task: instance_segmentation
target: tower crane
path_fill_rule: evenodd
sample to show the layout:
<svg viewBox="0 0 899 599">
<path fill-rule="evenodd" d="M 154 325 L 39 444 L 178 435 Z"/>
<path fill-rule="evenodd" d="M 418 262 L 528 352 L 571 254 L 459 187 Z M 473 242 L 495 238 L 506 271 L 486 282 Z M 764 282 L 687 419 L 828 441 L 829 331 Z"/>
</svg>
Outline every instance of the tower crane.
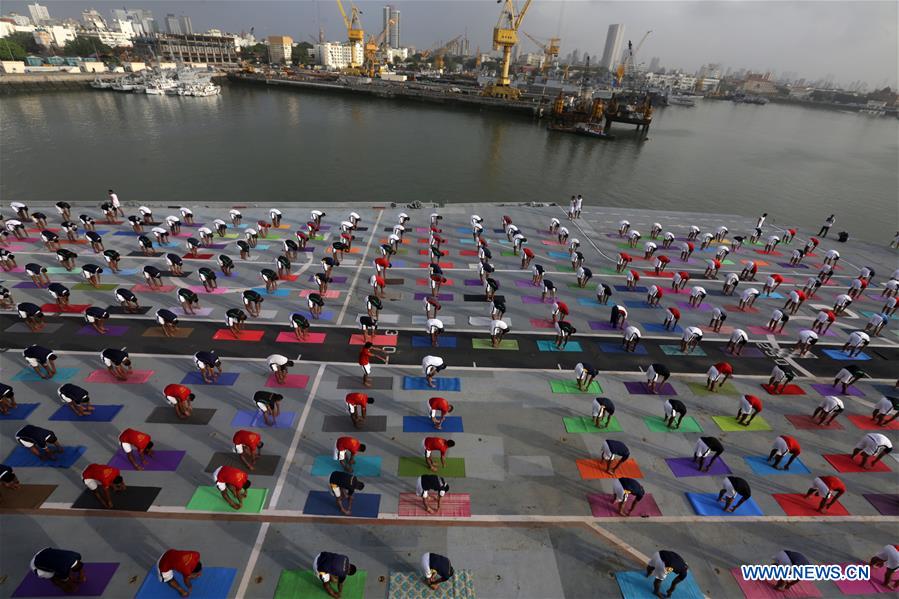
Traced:
<svg viewBox="0 0 899 599">
<path fill-rule="evenodd" d="M 546 44 L 526 32 L 523 32 L 529 39 L 543 51 L 544 55 L 543 64 L 541 68 L 541 73 L 545 75 L 546 72 L 554 61 L 559 56 L 561 39 L 556 37 L 550 38 Z"/>
<path fill-rule="evenodd" d="M 337 4 L 342 16 L 347 32 L 347 37 L 350 45 L 354 46 L 355 44 L 364 45 L 364 31 L 361 25 L 359 16 L 361 12 L 354 4 L 350 3 L 351 13 L 348 17 L 341 0 L 336 0 Z M 353 68 L 360 66 L 356 61 L 355 56 L 355 52 L 351 51 L 350 67 Z"/>
<path fill-rule="evenodd" d="M 423 53 L 421 57 L 426 58 L 433 57 L 434 63 L 434 67 L 438 69 L 442 69 L 444 65 L 444 57 L 453 45 L 464 36 L 460 34 L 450 40 L 446 43 L 436 48 L 430 49 Z"/>
<path fill-rule="evenodd" d="M 628 40 L 628 49 L 623 58 L 616 71 L 617 86 L 620 86 L 625 74 L 632 73 L 635 63 L 636 56 L 639 52 L 642 46 L 648 37 L 652 32 L 652 30 L 648 30 L 643 36 L 637 46 L 634 49 L 632 42 Z"/>
<path fill-rule="evenodd" d="M 396 21 L 390 18 L 387 25 L 376 38 L 371 35 L 365 45 L 364 51 L 365 59 L 365 69 L 370 77 L 374 77 L 376 71 L 380 68 L 381 62 L 378 58 L 378 53 L 382 48 L 390 27 L 394 25 Z"/>
<path fill-rule="evenodd" d="M 520 95 L 520 90 L 512 87 L 509 75 L 512 48 L 518 43 L 518 31 L 522 21 L 529 8 L 532 0 L 526 0 L 521 10 L 517 11 L 514 0 L 498 0 L 503 6 L 499 19 L 493 31 L 493 46 L 494 50 L 502 49 L 503 55 L 500 75 L 494 83 L 485 87 L 483 95 L 491 97 L 517 100 Z"/>
</svg>

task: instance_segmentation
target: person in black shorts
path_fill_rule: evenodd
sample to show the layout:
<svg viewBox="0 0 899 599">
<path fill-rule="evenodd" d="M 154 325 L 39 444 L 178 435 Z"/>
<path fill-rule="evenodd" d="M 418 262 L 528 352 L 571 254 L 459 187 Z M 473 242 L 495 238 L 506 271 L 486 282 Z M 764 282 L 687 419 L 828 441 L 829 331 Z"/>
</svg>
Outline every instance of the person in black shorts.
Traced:
<svg viewBox="0 0 899 599">
<path fill-rule="evenodd" d="M 745 502 L 750 499 L 752 494 L 749 484 L 745 479 L 734 476 L 726 476 L 723 483 L 723 487 L 719 492 L 717 499 L 718 502 L 725 500 L 724 512 L 734 512 Z M 741 496 L 737 504 L 733 504 L 734 500 L 737 495 Z"/>
<path fill-rule="evenodd" d="M 621 465 L 629 459 L 630 453 L 628 448 L 623 442 L 615 440 L 605 440 L 602 445 L 601 459 L 604 463 L 606 472 L 614 474 Z M 611 465 L 617 460 L 614 467 Z"/>
<path fill-rule="evenodd" d="M 351 473 L 338 470 L 331 473 L 329 480 L 329 485 L 330 491 L 334 497 L 337 508 L 345 515 L 352 516 L 352 505 L 355 492 L 363 490 L 365 485 L 356 476 Z"/>
<path fill-rule="evenodd" d="M 685 405 L 682 401 L 673 398 L 665 401 L 664 407 L 665 413 L 664 419 L 666 427 L 673 429 L 679 429 L 683 420 L 687 413 L 687 409 Z"/>
<path fill-rule="evenodd" d="M 275 426 L 277 418 L 280 414 L 280 403 L 283 399 L 283 395 L 266 391 L 257 391 L 254 395 L 254 403 L 263 415 L 264 422 L 269 426 Z"/>
<path fill-rule="evenodd" d="M 264 302 L 264 298 L 257 292 L 251 289 L 249 290 L 245 290 L 242 295 L 244 304 L 248 313 L 254 317 L 259 317 L 262 303 Z"/>
<path fill-rule="evenodd" d="M 88 391 L 76 385 L 67 382 L 58 388 L 57 394 L 61 401 L 66 405 L 79 417 L 86 416 L 94 412 L 94 406 L 91 405 L 90 398 Z"/>
<path fill-rule="evenodd" d="M 645 577 L 654 576 L 653 589 L 653 594 L 660 598 L 665 597 L 671 597 L 677 585 L 687 578 L 689 568 L 681 556 L 674 552 L 665 550 L 661 550 L 654 554 L 647 565 Z M 669 573 L 675 573 L 677 576 L 672 582 L 666 594 L 662 596 L 661 589 L 661 585 Z"/>
<path fill-rule="evenodd" d="M 694 451 L 693 462 L 697 464 L 700 471 L 708 472 L 714 461 L 720 457 L 724 450 L 723 444 L 717 438 L 709 436 L 703 436 L 697 442 Z M 706 458 L 711 456 L 707 463 Z"/>
<path fill-rule="evenodd" d="M 613 480 L 613 490 L 615 498 L 615 502 L 618 506 L 618 514 L 622 516 L 628 516 L 633 512 L 637 505 L 645 495 L 645 491 L 643 487 L 639 482 L 632 478 L 622 477 Z M 631 502 L 630 509 L 626 509 L 629 497 L 633 497 L 633 502 Z"/>
<path fill-rule="evenodd" d="M 115 296 L 123 310 L 128 313 L 139 313 L 140 308 L 137 296 L 129 290 L 124 288 L 120 288 L 115 291 Z"/>
<path fill-rule="evenodd" d="M 84 317 L 85 321 L 95 330 L 102 335 L 106 335 L 105 323 L 109 318 L 109 312 L 104 308 L 94 306 L 90 306 L 85 310 Z"/>
</svg>

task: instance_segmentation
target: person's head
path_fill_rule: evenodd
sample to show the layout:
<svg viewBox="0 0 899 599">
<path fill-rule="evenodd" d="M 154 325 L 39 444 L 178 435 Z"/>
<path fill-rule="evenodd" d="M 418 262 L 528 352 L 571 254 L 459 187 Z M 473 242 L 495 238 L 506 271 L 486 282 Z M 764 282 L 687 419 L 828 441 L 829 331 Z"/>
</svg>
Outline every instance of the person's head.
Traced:
<svg viewBox="0 0 899 599">
<path fill-rule="evenodd" d="M 373 343 L 371 342 L 367 342 L 363 345 L 365 349 L 369 349 L 373 347 Z"/>
<path fill-rule="evenodd" d="M 193 402 L 195 399 L 195 394 L 192 393 L 188 395 L 188 401 Z"/>
<path fill-rule="evenodd" d="M 83 569 L 84 565 L 84 564 L 79 558 L 71 568 L 72 573 L 73 572 L 79 572 Z"/>
<path fill-rule="evenodd" d="M 279 394 L 273 394 L 272 399 L 273 402 L 279 402 L 283 400 L 283 395 Z"/>
<path fill-rule="evenodd" d="M 355 574 L 357 570 L 356 566 L 352 564 L 350 564 L 348 568 L 347 575 L 351 576 Z"/>
<path fill-rule="evenodd" d="M 375 398 L 369 396 L 366 403 L 371 404 L 375 403 Z"/>
<path fill-rule="evenodd" d="M 54 444 L 58 442 L 58 440 L 55 434 L 53 433 L 52 433 L 47 437 L 46 442 L 49 444 Z"/>
<path fill-rule="evenodd" d="M 202 568 L 202 562 L 198 562 L 195 568 L 193 569 L 192 574 L 197 575 L 201 574 Z"/>
<path fill-rule="evenodd" d="M 148 451 L 153 449 L 154 445 L 154 444 L 151 440 L 146 446 L 144 451 Z"/>
<path fill-rule="evenodd" d="M 291 367 L 293 367 L 295 363 L 294 362 L 293 360 L 288 360 L 286 364 L 286 366 Z"/>
<path fill-rule="evenodd" d="M 130 358 L 127 358 L 127 357 L 123 360 L 122 364 L 125 366 L 131 366 L 132 363 L 131 362 Z"/>
<path fill-rule="evenodd" d="M 359 448 L 359 452 L 365 452 L 367 447 L 366 446 L 365 444 L 360 444 Z"/>
<path fill-rule="evenodd" d="M 109 189 L 108 192 L 110 194 L 114 193 L 114 190 L 113 189 Z"/>
<path fill-rule="evenodd" d="M 448 440 L 447 442 L 447 446 L 450 447 L 454 447 L 455 445 L 455 441 L 453 440 Z"/>
<path fill-rule="evenodd" d="M 453 405 L 449 405 L 448 409 L 448 413 L 449 413 L 453 412 L 454 408 L 454 406 Z"/>
<path fill-rule="evenodd" d="M 257 447 L 257 449 L 262 449 L 264 446 L 264 442 L 260 441 Z"/>
<path fill-rule="evenodd" d="M 249 480 L 247 480 L 242 487 L 243 490 L 248 490 L 251 486 L 251 481 Z"/>
<path fill-rule="evenodd" d="M 357 491 L 361 491 L 365 488 L 365 484 L 354 476 L 352 479 L 351 484 L 352 488 Z"/>
<path fill-rule="evenodd" d="M 113 484 L 114 485 L 119 486 L 124 485 L 124 481 L 122 476 L 118 476 L 112 480 Z"/>
<path fill-rule="evenodd" d="M 440 371 L 444 370 L 447 366 L 446 363 L 444 363 L 437 366 L 436 367 L 436 371 L 440 372 Z"/>
</svg>

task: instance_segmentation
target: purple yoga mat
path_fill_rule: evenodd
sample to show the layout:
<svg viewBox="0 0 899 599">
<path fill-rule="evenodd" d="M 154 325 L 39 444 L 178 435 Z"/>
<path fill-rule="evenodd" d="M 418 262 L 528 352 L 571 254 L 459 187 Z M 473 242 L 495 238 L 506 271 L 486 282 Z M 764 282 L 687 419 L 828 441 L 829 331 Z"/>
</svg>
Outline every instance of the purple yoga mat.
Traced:
<svg viewBox="0 0 899 599">
<path fill-rule="evenodd" d="M 842 394 L 842 385 L 839 384 L 835 387 L 828 383 L 824 384 L 815 384 L 809 385 L 823 396 L 834 395 L 838 396 Z M 858 397 L 864 397 L 864 393 L 853 386 L 849 386 L 847 395 Z"/>
<path fill-rule="evenodd" d="M 698 308 L 693 307 L 687 302 L 677 302 L 677 304 L 682 310 L 686 310 L 688 311 L 693 310 L 697 310 L 702 312 L 707 311 L 712 311 L 712 306 L 707 303 L 703 302 Z"/>
<path fill-rule="evenodd" d="M 524 304 L 541 304 L 546 303 L 538 296 L 521 295 L 521 299 Z M 551 297 L 546 299 L 551 302 Z"/>
<path fill-rule="evenodd" d="M 648 388 L 644 382 L 636 381 L 631 381 L 629 382 L 625 382 L 624 384 L 629 393 L 633 395 L 650 395 L 655 394 L 660 395 L 675 396 L 677 393 L 671 384 L 666 382 L 661 386 L 656 388 L 656 393 L 649 391 Z"/>
<path fill-rule="evenodd" d="M 152 457 L 148 457 L 143 465 L 144 471 L 175 471 L 186 454 L 186 451 L 160 450 L 155 450 Z M 135 471 L 123 450 L 119 449 L 107 464 L 125 471 Z M 140 458 L 136 459 L 140 464 Z"/>
<path fill-rule="evenodd" d="M 744 358 L 762 358 L 766 356 L 763 351 L 758 348 L 754 347 L 744 347 L 740 354 L 738 356 L 728 353 L 730 356 L 737 358 L 743 357 Z"/>
<path fill-rule="evenodd" d="M 125 325 L 106 325 L 105 328 L 106 332 L 106 336 L 114 337 L 126 335 L 129 327 Z M 95 336 L 101 336 L 92 325 L 84 325 L 76 334 L 80 335 Z"/>
<path fill-rule="evenodd" d="M 465 279 L 464 281 L 464 285 L 467 286 L 480 286 L 484 284 L 478 279 Z"/>
<path fill-rule="evenodd" d="M 436 297 L 437 301 L 453 301 L 453 293 L 438 293 Z M 431 297 L 431 294 L 422 292 L 423 293 L 414 293 L 414 300 L 422 300 L 428 297 Z"/>
<path fill-rule="evenodd" d="M 76 592 L 72 593 L 65 592 L 48 580 L 39 578 L 32 572 L 28 573 L 11 597 L 61 597 L 84 596 L 101 596 L 118 567 L 119 563 L 84 563 L 85 581 Z"/>
<path fill-rule="evenodd" d="M 619 327 L 613 325 L 607 321 L 588 321 L 591 330 L 614 331 L 623 332 Z M 627 321 L 624 324 L 625 328 L 627 325 Z"/>
<path fill-rule="evenodd" d="M 899 516 L 899 494 L 864 494 L 863 496 L 881 515 L 894 516 Z"/>
<path fill-rule="evenodd" d="M 700 472 L 697 464 L 693 464 L 692 457 L 686 457 L 682 458 L 670 458 L 665 460 L 675 477 L 679 478 L 683 477 L 706 476 L 719 476 L 733 473 L 727 465 L 720 457 L 714 462 L 707 472 Z"/>
<path fill-rule="evenodd" d="M 530 288 L 532 289 L 537 288 L 531 280 L 515 280 L 515 286 L 519 288 Z"/>
</svg>

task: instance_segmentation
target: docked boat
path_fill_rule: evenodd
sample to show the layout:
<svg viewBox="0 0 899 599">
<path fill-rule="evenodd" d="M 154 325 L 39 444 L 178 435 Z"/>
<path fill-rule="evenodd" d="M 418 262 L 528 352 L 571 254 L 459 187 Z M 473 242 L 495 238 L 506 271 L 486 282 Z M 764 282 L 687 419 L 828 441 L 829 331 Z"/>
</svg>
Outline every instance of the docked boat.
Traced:
<svg viewBox="0 0 899 599">
<path fill-rule="evenodd" d="M 103 80 L 98 77 L 93 80 L 90 84 L 91 87 L 95 89 L 109 89 L 113 87 L 113 82 L 109 81 Z"/>
<path fill-rule="evenodd" d="M 583 122 L 579 122 L 572 125 L 555 124 L 551 123 L 547 126 L 547 130 L 560 132 L 571 133 L 588 137 L 610 141 L 614 140 L 616 136 L 605 133 L 599 124 L 595 124 Z"/>
<path fill-rule="evenodd" d="M 695 107 L 695 102 L 692 98 L 685 96 L 678 95 L 668 96 L 668 104 L 672 105 L 690 107 Z"/>
</svg>

